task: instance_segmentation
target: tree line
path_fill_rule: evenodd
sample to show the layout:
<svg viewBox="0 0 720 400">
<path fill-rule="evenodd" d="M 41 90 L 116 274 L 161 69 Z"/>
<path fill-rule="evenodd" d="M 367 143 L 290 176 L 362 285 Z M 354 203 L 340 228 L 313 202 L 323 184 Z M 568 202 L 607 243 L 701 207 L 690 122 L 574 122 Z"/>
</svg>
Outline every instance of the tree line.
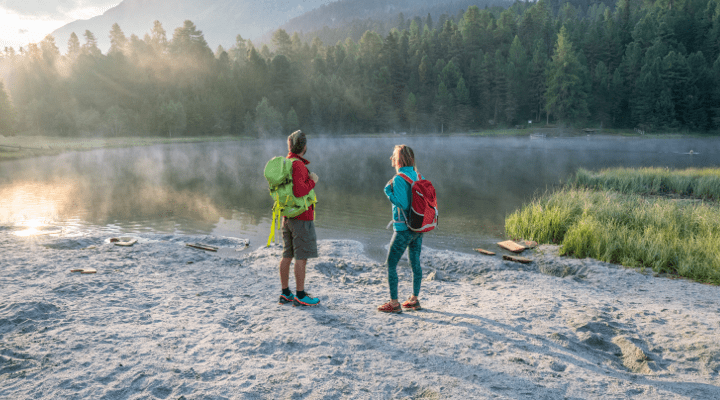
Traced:
<svg viewBox="0 0 720 400">
<path fill-rule="evenodd" d="M 258 137 L 283 134 L 298 128 L 317 133 L 470 131 L 492 127 L 545 123 L 642 129 L 647 130 L 715 131 L 720 127 L 720 0 L 618 0 L 613 9 L 599 2 L 580 9 L 569 3 L 556 7 L 545 1 L 517 2 L 507 9 L 471 7 L 455 16 L 398 18 L 396 26 L 384 36 L 367 29 L 357 41 L 350 37 L 327 45 L 318 37 L 276 30 L 269 45 L 257 46 L 238 35 L 232 48 L 211 50 L 199 29 L 188 20 L 169 37 L 158 21 L 142 39 L 133 34 L 128 38 L 116 23 L 110 31 L 111 48 L 103 55 L 92 32 L 85 31 L 83 43 L 73 32 L 62 55 L 52 35 L 16 53 L 11 47 L 0 53 L 0 71 L 4 71 L 5 85 L 0 80 L 0 132 L 31 132 L 69 136 L 86 135 L 248 135 Z"/>
</svg>

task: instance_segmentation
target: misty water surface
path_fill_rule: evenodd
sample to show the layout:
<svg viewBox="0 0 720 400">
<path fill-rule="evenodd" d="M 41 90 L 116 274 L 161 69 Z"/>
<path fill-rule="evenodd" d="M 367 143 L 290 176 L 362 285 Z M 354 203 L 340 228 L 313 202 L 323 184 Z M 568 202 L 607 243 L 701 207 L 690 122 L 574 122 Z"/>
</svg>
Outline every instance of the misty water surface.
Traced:
<svg viewBox="0 0 720 400">
<path fill-rule="evenodd" d="M 563 137 L 532 140 L 528 137 L 501 138 L 461 136 L 452 137 L 320 138 L 310 136 L 307 157 L 311 162 L 309 169 L 319 175 L 316 221 L 319 239 L 356 239 L 365 243 L 371 256 L 382 259 L 392 231 L 384 229 L 390 219 L 390 204 L 383 192 L 384 184 L 395 174 L 389 160 L 394 145 L 404 143 L 414 148 L 419 169 L 436 187 L 440 213 L 439 228 L 425 237 L 425 244 L 436 248 L 469 251 L 478 246 L 488 247 L 504 235 L 504 218 L 538 193 L 559 184 L 580 167 L 595 169 L 623 166 L 630 167 L 658 166 L 676 168 L 717 166 L 720 155 L 720 139 L 666 139 L 603 137 Z M 15 229 L 30 222 L 54 228 L 61 227 L 67 235 L 80 235 L 90 230 L 102 230 L 111 235 L 145 232 L 208 234 L 250 238 L 253 247 L 265 243 L 269 230 L 271 200 L 261 171 L 270 157 L 287 154 L 284 138 L 274 140 L 172 145 L 68 153 L 57 156 L 0 163 L 0 229 Z M 690 150 L 700 154 L 687 155 Z"/>
</svg>

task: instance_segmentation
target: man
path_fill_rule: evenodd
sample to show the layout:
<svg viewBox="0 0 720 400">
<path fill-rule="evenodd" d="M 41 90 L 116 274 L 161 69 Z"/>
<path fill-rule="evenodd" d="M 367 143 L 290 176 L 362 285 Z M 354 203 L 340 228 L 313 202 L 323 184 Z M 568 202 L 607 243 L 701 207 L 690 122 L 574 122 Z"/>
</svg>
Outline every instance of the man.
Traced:
<svg viewBox="0 0 720 400">
<path fill-rule="evenodd" d="M 304 291 L 305 275 L 307 259 L 318 257 L 314 220 L 315 208 L 313 204 L 308 210 L 294 218 L 283 217 L 282 230 L 284 245 L 282 258 L 279 265 L 282 293 L 279 300 L 280 304 L 292 303 L 296 306 L 314 306 L 320 303 L 319 298 L 313 298 Z M 315 186 L 319 177 L 314 173 L 310 173 L 307 166 L 310 162 L 303 158 L 307 150 L 307 140 L 305 134 L 299 130 L 288 136 L 288 159 L 296 159 L 292 164 L 292 171 L 293 193 L 295 197 L 302 197 L 308 194 Z M 297 292 L 295 296 L 289 289 L 289 269 L 293 258 L 295 258 L 294 268 Z"/>
</svg>

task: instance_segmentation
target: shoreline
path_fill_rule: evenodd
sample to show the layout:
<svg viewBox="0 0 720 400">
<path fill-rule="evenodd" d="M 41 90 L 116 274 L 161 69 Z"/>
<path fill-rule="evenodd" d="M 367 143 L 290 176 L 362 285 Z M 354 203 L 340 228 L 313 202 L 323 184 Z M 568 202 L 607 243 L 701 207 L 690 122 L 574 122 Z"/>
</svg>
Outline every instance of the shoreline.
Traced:
<svg viewBox="0 0 720 400">
<path fill-rule="evenodd" d="M 176 144 L 220 142 L 253 140 L 253 138 L 240 136 L 204 137 L 181 137 L 175 138 L 153 137 L 129 137 L 107 138 L 82 137 L 68 138 L 48 136 L 14 136 L 12 137 L 0 137 L 0 162 L 7 160 L 15 160 L 36 157 L 60 155 L 65 152 L 78 151 L 87 151 L 101 149 L 124 148 L 165 144 Z"/>
<path fill-rule="evenodd" d="M 107 148 L 122 148 L 153 145 L 258 140 L 258 138 L 243 136 L 176 137 L 177 138 L 132 136 L 111 138 L 97 137 L 64 137 L 37 135 L 15 135 L 0 137 L 0 161 L 13 160 L 35 157 L 59 155 L 64 152 L 75 151 L 83 151 Z M 411 137 L 436 136 L 441 137 L 524 137 L 536 132 L 548 133 L 548 138 L 557 137 L 582 137 L 586 136 L 607 137 L 634 137 L 675 139 L 684 137 L 705 138 L 720 135 L 695 133 L 684 134 L 678 133 L 659 133 L 642 135 L 628 130 L 604 129 L 592 134 L 586 134 L 582 129 L 564 128 L 529 127 L 522 129 L 500 129 L 471 132 L 439 133 L 407 134 L 389 132 L 385 133 L 361 133 L 349 135 L 331 135 L 316 134 L 316 138 Z"/>
</svg>

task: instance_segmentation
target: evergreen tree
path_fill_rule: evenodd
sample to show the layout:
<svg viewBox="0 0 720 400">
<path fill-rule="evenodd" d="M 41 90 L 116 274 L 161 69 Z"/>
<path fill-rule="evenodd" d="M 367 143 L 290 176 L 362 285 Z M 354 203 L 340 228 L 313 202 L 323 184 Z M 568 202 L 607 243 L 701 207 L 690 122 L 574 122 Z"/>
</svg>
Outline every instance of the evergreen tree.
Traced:
<svg viewBox="0 0 720 400">
<path fill-rule="evenodd" d="M 596 120 L 600 121 L 606 127 L 610 117 L 610 110 L 612 99 L 612 95 L 610 89 L 610 81 L 611 77 L 605 64 L 603 61 L 599 61 L 594 71 L 592 83 L 592 91 L 593 95 L 591 99 L 591 104 L 592 116 Z"/>
<path fill-rule="evenodd" d="M 148 44 L 153 48 L 156 54 L 161 55 L 166 53 L 168 49 L 168 43 L 165 29 L 163 27 L 160 21 L 156 20 L 153 23 L 153 27 L 150 35 Z"/>
<path fill-rule="evenodd" d="M 60 58 L 60 53 L 58 47 L 56 46 L 54 37 L 48 34 L 40 43 L 40 48 L 42 52 L 42 57 L 46 64 L 50 66 L 54 66 L 56 60 Z"/>
<path fill-rule="evenodd" d="M 278 55 L 283 55 L 288 57 L 292 57 L 292 41 L 290 37 L 286 31 L 282 29 L 277 29 L 272 37 L 272 41 Z"/>
<path fill-rule="evenodd" d="M 101 55 L 101 52 L 97 45 L 97 40 L 92 32 L 87 29 L 84 34 L 85 40 L 86 38 L 86 43 L 82 46 L 82 50 L 83 54 L 90 55 L 90 56 L 97 57 Z"/>
<path fill-rule="evenodd" d="M 470 6 L 465 13 L 461 24 L 460 25 L 460 31 L 462 34 L 466 54 L 472 57 L 479 53 L 481 47 L 481 39 L 483 35 L 484 28 L 481 24 L 480 17 L 480 9 L 476 6 Z"/>
<path fill-rule="evenodd" d="M 247 53 L 246 40 L 242 38 L 242 36 L 238 34 L 236 37 L 235 45 L 230 51 L 231 59 L 235 62 L 240 66 L 244 65 L 247 59 Z"/>
<path fill-rule="evenodd" d="M 176 28 L 170 46 L 170 51 L 177 56 L 187 61 L 192 61 L 204 63 L 213 57 L 212 52 L 204 38 L 202 31 L 198 30 L 192 21 L 185 20 L 182 27 Z"/>
<path fill-rule="evenodd" d="M 255 127 L 260 137 L 277 136 L 282 134 L 283 123 L 282 116 L 274 107 L 270 105 L 267 98 L 264 96 L 255 109 Z"/>
<path fill-rule="evenodd" d="M 690 71 L 686 60 L 684 56 L 671 50 L 663 59 L 662 66 L 662 79 L 669 91 L 671 97 L 670 101 L 678 119 L 677 123 L 683 124 L 687 126 L 695 122 L 686 120 L 689 96 L 688 89 L 688 85 L 690 78 Z M 677 121 L 671 121 L 675 124 Z"/>
<path fill-rule="evenodd" d="M 706 130 L 710 128 L 711 124 L 710 116 L 711 114 L 711 108 L 712 90 L 708 90 L 713 86 L 713 77 L 702 52 L 699 51 L 690 55 L 687 59 L 689 74 L 686 91 L 685 108 L 682 119 L 685 125 L 695 130 Z"/>
<path fill-rule="evenodd" d="M 159 108 L 159 114 L 158 116 L 160 120 L 159 124 L 162 131 L 166 132 L 168 137 L 172 137 L 174 133 L 176 136 L 184 130 L 186 126 L 186 115 L 182 103 L 170 100 L 162 102 Z"/>
<path fill-rule="evenodd" d="M 285 131 L 290 132 L 292 132 L 298 129 L 299 129 L 300 125 L 297 114 L 295 111 L 295 109 L 291 107 L 289 111 L 285 120 Z"/>
<path fill-rule="evenodd" d="M 434 104 L 438 121 L 441 125 L 441 131 L 444 131 L 448 129 L 448 125 L 451 120 L 453 113 L 454 101 L 452 93 L 449 91 L 444 82 L 440 82 Z"/>
<path fill-rule="evenodd" d="M 81 48 L 78 36 L 73 31 L 68 39 L 67 55 L 70 59 L 74 60 L 81 52 Z"/>
<path fill-rule="evenodd" d="M 720 129 L 720 55 L 718 55 L 713 64 L 712 69 L 712 78 L 709 82 L 711 86 L 709 88 L 711 104 L 708 111 L 710 115 L 711 123 L 711 127 L 714 129 Z"/>
<path fill-rule="evenodd" d="M 530 118 L 530 107 L 529 98 L 526 94 L 529 83 L 529 64 L 526 53 L 518 36 L 516 35 L 511 44 L 508 57 L 507 69 L 508 93 L 506 112 L 506 116 L 509 122 L 513 122 L 519 118 L 523 120 Z"/>
<path fill-rule="evenodd" d="M 490 97 L 491 100 L 493 120 L 497 123 L 503 121 L 509 123 L 508 116 L 514 117 L 516 107 L 515 102 L 509 94 L 509 84 L 507 74 L 507 64 L 500 49 L 497 49 L 494 59 L 493 74 L 493 91 Z"/>
<path fill-rule="evenodd" d="M 662 79 L 662 61 L 658 56 L 651 64 L 643 66 L 636 85 L 636 92 L 631 103 L 632 111 L 632 117 L 634 124 L 644 130 L 657 129 L 665 127 L 672 123 L 675 118 L 675 111 L 672 102 L 670 91 L 666 86 Z"/>
<path fill-rule="evenodd" d="M 547 72 L 547 89 L 545 95 L 547 112 L 562 121 L 571 121 L 584 119 L 589 115 L 586 98 L 587 98 L 583 80 L 584 74 L 583 67 L 578 60 L 571 43 L 567 38 L 567 32 L 564 26 L 560 31 L 554 53 Z"/>
<path fill-rule="evenodd" d="M 456 130 L 466 130 L 472 125 L 472 113 L 470 105 L 470 93 L 463 77 L 460 76 L 454 91 L 454 98 L 456 102 L 455 125 Z"/>
<path fill-rule="evenodd" d="M 111 44 L 109 49 L 108 54 L 117 53 L 122 53 L 125 51 L 128 44 L 128 40 L 118 24 L 114 23 L 112 27 L 109 35 Z"/>
<path fill-rule="evenodd" d="M 411 92 L 408 96 L 407 100 L 405 102 L 405 108 L 404 112 L 409 126 L 410 126 L 413 131 L 416 129 L 418 120 L 418 109 L 416 96 Z"/>
<path fill-rule="evenodd" d="M 16 117 L 14 109 L 12 104 L 6 92 L 2 81 L 0 81 L 0 136 L 6 136 L 14 134 L 15 129 Z"/>
</svg>

